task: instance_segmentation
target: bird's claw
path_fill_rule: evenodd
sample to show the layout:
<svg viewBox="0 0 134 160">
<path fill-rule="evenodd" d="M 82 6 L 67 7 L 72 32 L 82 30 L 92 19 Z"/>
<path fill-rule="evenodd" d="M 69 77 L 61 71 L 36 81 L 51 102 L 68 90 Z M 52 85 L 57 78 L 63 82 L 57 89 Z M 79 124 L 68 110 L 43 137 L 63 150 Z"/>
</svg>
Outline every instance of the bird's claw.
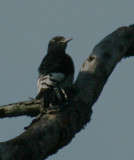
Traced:
<svg viewBox="0 0 134 160">
<path fill-rule="evenodd" d="M 63 94 L 66 101 L 68 99 L 67 95 L 63 89 L 61 87 L 61 91 Z"/>
<path fill-rule="evenodd" d="M 62 103 L 62 102 L 67 100 L 68 98 L 67 99 L 67 95 L 64 90 L 64 89 L 57 87 L 54 88 L 55 95 L 60 103 Z"/>
</svg>

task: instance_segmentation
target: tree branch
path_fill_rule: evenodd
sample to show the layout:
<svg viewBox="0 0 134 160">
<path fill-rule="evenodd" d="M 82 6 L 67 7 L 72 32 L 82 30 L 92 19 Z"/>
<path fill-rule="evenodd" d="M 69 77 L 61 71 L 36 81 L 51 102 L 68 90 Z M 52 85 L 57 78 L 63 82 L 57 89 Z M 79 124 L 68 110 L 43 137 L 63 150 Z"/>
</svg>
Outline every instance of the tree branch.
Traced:
<svg viewBox="0 0 134 160">
<path fill-rule="evenodd" d="M 0 118 L 11 117 L 21 116 L 25 115 L 33 117 L 39 114 L 40 112 L 40 104 L 41 106 L 39 99 L 38 101 L 36 100 L 29 100 L 31 101 L 27 101 L 16 103 L 6 105 L 0 106 Z"/>
<path fill-rule="evenodd" d="M 26 131 L 19 136 L 11 140 L 6 142 L 0 143 L 0 160 L 21 160 L 25 159 L 38 160 L 42 160 L 50 155 L 55 153 L 61 148 L 69 143 L 75 135 L 78 132 L 89 122 L 92 112 L 92 107 L 98 98 L 108 78 L 117 64 L 122 58 L 128 57 L 134 55 L 133 49 L 134 43 L 134 25 L 127 27 L 122 27 L 117 30 L 102 40 L 93 50 L 90 56 L 86 59 L 81 68 L 80 72 L 76 81 L 73 87 L 74 93 L 70 93 L 70 97 L 68 103 L 59 106 L 60 111 L 54 109 L 45 114 L 41 116 L 40 120 L 35 123 Z"/>
</svg>

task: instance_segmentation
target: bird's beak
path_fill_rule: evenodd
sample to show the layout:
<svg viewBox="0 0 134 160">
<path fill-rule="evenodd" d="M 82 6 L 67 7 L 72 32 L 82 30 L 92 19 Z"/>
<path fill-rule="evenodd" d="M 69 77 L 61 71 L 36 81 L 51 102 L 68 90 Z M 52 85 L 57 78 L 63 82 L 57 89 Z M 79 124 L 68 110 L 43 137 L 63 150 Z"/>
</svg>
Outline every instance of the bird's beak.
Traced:
<svg viewBox="0 0 134 160">
<path fill-rule="evenodd" d="M 70 39 L 66 39 L 65 38 L 64 43 L 67 43 L 73 39 L 74 38 L 68 38 Z"/>
</svg>

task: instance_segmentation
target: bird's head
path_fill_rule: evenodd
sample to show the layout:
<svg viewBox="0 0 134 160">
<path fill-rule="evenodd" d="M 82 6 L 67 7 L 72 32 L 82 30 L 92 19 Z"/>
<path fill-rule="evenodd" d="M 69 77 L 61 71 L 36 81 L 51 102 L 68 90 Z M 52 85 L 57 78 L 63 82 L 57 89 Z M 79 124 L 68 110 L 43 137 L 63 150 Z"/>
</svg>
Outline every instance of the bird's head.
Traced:
<svg viewBox="0 0 134 160">
<path fill-rule="evenodd" d="M 65 38 L 61 36 L 57 36 L 53 38 L 52 38 L 49 43 L 48 46 L 48 52 L 59 51 L 65 51 L 66 47 L 67 47 L 67 43 L 73 39 L 74 38 L 66 39 Z"/>
</svg>

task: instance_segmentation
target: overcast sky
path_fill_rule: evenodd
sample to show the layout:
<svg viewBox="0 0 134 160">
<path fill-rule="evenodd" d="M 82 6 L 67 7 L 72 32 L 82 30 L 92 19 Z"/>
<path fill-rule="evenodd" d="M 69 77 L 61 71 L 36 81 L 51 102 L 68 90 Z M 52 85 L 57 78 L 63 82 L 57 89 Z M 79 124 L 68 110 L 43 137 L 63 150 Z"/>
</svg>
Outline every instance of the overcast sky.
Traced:
<svg viewBox="0 0 134 160">
<path fill-rule="evenodd" d="M 72 57 L 74 61 L 76 70 L 75 77 L 77 77 L 77 75 L 83 62 L 90 54 L 95 45 L 106 36 L 119 27 L 129 25 L 134 23 L 134 0 L 0 0 L 0 81 L 0 105 L 27 100 L 28 100 L 28 97 L 35 97 L 37 93 L 37 78 L 38 76 L 37 69 L 42 59 L 46 53 L 49 40 L 53 37 L 57 35 L 65 36 L 67 38 L 75 38 L 68 45 L 67 51 Z M 130 58 L 121 61 L 117 66 L 108 80 L 99 99 L 93 108 L 92 120 L 85 129 L 78 133 L 69 145 L 60 150 L 57 154 L 48 158 L 48 160 L 120 160 L 134 160 L 134 84 L 134 58 Z M 25 116 L 21 117 L 0 119 L 0 141 L 8 140 L 22 133 L 24 126 L 27 126 L 31 122 L 31 118 Z"/>
</svg>

